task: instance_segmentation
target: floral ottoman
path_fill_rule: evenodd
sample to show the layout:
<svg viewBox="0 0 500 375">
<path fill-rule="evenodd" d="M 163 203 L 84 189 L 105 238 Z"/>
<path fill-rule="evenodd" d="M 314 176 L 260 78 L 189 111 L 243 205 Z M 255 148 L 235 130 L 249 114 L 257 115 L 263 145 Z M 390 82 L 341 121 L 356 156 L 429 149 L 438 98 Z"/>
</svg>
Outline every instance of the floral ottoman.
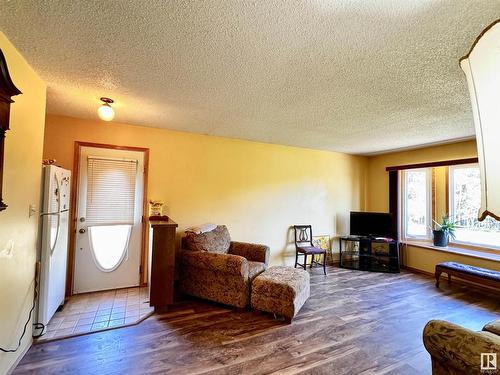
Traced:
<svg viewBox="0 0 500 375">
<path fill-rule="evenodd" d="M 251 305 L 253 309 L 272 313 L 283 316 L 288 323 L 295 317 L 310 295 L 310 277 L 307 271 L 290 267 L 280 266 L 276 266 L 268 269 L 255 278 L 252 283 L 251 298 Z"/>
</svg>

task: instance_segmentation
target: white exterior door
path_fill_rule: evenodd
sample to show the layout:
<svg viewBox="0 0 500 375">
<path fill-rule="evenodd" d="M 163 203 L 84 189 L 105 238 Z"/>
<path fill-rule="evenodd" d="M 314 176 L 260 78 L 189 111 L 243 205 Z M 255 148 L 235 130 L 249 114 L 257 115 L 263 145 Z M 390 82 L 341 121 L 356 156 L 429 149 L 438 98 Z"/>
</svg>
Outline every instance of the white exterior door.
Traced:
<svg viewBox="0 0 500 375">
<path fill-rule="evenodd" d="M 144 153 L 137 151 L 129 151 L 90 147 L 81 147 L 79 168 L 77 220 L 76 231 L 73 293 L 78 293 L 135 286 L 139 285 L 141 255 L 144 172 Z"/>
</svg>

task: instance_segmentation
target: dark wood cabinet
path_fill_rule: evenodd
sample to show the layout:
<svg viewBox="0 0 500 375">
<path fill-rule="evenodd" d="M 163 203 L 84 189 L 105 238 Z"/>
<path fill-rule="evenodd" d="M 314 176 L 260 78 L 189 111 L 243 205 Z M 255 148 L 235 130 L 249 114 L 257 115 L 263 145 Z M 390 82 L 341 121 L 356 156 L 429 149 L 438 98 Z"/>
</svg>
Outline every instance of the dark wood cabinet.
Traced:
<svg viewBox="0 0 500 375">
<path fill-rule="evenodd" d="M 345 268 L 359 270 L 379 272 L 387 272 L 396 273 L 400 272 L 399 251 L 399 242 L 395 240 L 388 240 L 366 237 L 347 236 L 339 238 L 340 262 L 340 267 Z"/>
<path fill-rule="evenodd" d="M 6 210 L 7 206 L 3 201 L 2 193 L 3 181 L 4 151 L 5 134 L 8 129 L 9 131 L 10 109 L 11 105 L 15 101 L 11 98 L 22 93 L 14 84 L 11 79 L 3 52 L 0 49 L 0 211 Z"/>
<path fill-rule="evenodd" d="M 174 300 L 175 257 L 176 247 L 175 245 L 177 224 L 170 219 L 166 221 L 150 221 L 151 232 L 150 235 L 149 260 L 148 269 L 149 281 L 148 279 L 150 298 L 150 306 L 154 307 L 156 311 L 165 311 Z"/>
</svg>

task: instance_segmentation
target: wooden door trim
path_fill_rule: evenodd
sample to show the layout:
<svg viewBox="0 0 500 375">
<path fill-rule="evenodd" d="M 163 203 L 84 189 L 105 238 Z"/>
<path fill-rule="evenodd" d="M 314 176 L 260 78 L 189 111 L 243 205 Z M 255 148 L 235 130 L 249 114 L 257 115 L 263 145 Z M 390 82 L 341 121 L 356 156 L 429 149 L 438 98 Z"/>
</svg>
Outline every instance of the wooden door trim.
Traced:
<svg viewBox="0 0 500 375">
<path fill-rule="evenodd" d="M 433 167 L 448 166 L 464 164 L 478 163 L 478 157 L 473 157 L 475 158 L 458 159 L 442 161 L 433 162 L 429 162 L 414 164 L 403 165 L 393 166 L 386 167 L 386 171 L 392 171 L 412 169 L 429 168 Z"/>
<path fill-rule="evenodd" d="M 73 171 L 70 213 L 70 230 L 69 237 L 68 262 L 66 284 L 66 297 L 73 295 L 74 264 L 75 256 L 76 233 L 78 210 L 78 194 L 80 157 L 81 147 L 89 147 L 128 151 L 142 152 L 144 160 L 143 197 L 142 231 L 141 240 L 141 257 L 139 277 L 140 277 L 140 285 L 143 286 L 147 284 L 145 280 L 147 266 L 148 220 L 146 220 L 147 216 L 148 204 L 147 194 L 149 167 L 149 148 L 116 145 L 75 141 L 74 146 Z"/>
</svg>

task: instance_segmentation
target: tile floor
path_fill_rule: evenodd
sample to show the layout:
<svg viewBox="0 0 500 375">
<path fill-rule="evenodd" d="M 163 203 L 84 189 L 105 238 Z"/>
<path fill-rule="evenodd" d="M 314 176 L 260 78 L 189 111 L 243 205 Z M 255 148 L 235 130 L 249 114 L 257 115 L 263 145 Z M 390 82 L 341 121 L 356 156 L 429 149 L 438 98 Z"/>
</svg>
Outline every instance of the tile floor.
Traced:
<svg viewBox="0 0 500 375">
<path fill-rule="evenodd" d="M 90 332 L 135 323 L 150 314 L 154 310 L 149 305 L 149 295 L 147 286 L 130 288 L 98 292 L 82 294 L 73 296 L 66 303 L 63 309 L 55 314 L 48 324 L 44 335 L 38 339 L 40 341 Z"/>
</svg>

